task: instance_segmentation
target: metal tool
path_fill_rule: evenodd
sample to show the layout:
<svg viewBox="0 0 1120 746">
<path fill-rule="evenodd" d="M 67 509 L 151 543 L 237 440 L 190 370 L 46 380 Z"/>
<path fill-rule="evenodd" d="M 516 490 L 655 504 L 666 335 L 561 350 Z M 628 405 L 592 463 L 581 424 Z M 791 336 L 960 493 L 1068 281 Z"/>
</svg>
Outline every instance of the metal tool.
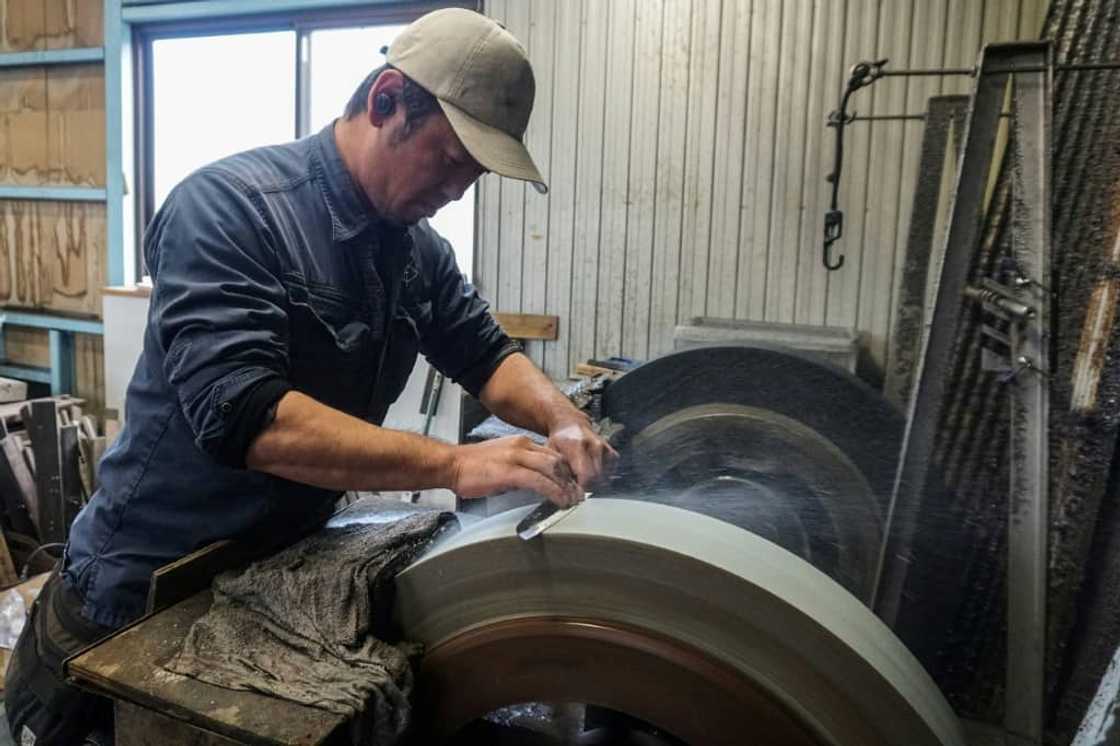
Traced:
<svg viewBox="0 0 1120 746">
<path fill-rule="evenodd" d="M 561 507 L 550 501 L 546 500 L 539 505 L 519 522 L 516 528 L 519 537 L 523 540 L 530 540 L 542 534 L 551 527 L 563 520 L 580 506 L 583 501 L 566 508 Z M 584 493 L 584 500 L 590 497 L 591 493 Z"/>
</svg>

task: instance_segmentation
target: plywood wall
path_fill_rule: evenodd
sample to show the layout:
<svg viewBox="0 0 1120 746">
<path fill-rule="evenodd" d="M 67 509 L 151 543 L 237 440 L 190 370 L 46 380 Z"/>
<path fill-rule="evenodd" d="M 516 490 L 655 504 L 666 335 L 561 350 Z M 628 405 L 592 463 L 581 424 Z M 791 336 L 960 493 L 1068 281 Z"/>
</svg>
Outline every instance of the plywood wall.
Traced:
<svg viewBox="0 0 1120 746">
<path fill-rule="evenodd" d="M 583 359 L 620 354 L 644 359 L 669 351 L 674 326 L 698 315 L 848 327 L 862 331 L 870 358 L 881 365 L 885 357 L 922 135 L 921 121 L 858 123 L 849 130 L 840 205 L 846 214 L 845 238 L 835 247 L 847 257 L 842 270 L 828 274 L 820 263 L 822 220 L 830 195 L 823 177 L 832 169 L 833 135 L 825 126 L 853 62 L 888 57 L 894 67 L 971 67 L 983 42 L 1038 37 L 1047 5 L 1041 0 L 487 0 L 484 8 L 526 44 L 537 78 L 537 104 L 525 139 L 551 185 L 550 195 L 542 197 L 520 183 L 488 175 L 480 183 L 475 280 L 497 310 L 557 314 L 561 320 L 559 341 L 532 344 L 528 352 L 553 377 L 562 378 Z M 969 78 L 891 78 L 855 95 L 852 107 L 861 114 L 921 113 L 930 95 L 969 92 Z"/>
<path fill-rule="evenodd" d="M 0 68 L 0 185 L 104 187 L 106 166 L 104 74 L 100 64 Z M 106 213 L 104 203 L 0 200 L 0 307 L 96 318 L 101 314 L 100 289 L 105 285 L 106 240 Z M 103 30 L 103 0 L 0 0 L 0 53 L 101 46 Z M 78 372 L 77 393 L 99 408 L 103 399 L 101 339 L 79 334 L 74 338 Z M 19 364 L 48 365 L 46 331 L 13 328 L 5 331 L 8 358 Z"/>
</svg>

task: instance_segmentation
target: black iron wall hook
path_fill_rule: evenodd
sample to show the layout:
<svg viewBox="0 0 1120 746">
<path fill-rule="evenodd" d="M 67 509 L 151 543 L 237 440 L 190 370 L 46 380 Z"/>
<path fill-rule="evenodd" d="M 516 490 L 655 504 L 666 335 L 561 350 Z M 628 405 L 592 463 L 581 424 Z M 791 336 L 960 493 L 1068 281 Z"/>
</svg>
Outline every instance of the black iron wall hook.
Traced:
<svg viewBox="0 0 1120 746">
<path fill-rule="evenodd" d="M 831 246 L 843 235 L 843 214 L 838 205 L 840 178 L 843 161 L 843 142 L 844 128 L 855 120 L 855 113 L 848 114 L 847 110 L 849 99 L 854 92 L 869 85 L 879 78 L 883 76 L 883 67 L 889 60 L 884 59 L 874 62 L 865 61 L 858 63 L 851 68 L 849 79 L 838 110 L 831 112 L 828 118 L 827 126 L 836 128 L 836 142 L 833 171 L 825 178 L 832 186 L 830 209 L 825 213 L 824 228 L 824 239 L 822 259 L 825 268 L 832 271 L 842 268 L 845 256 L 841 255 L 834 262 L 831 256 Z"/>
</svg>

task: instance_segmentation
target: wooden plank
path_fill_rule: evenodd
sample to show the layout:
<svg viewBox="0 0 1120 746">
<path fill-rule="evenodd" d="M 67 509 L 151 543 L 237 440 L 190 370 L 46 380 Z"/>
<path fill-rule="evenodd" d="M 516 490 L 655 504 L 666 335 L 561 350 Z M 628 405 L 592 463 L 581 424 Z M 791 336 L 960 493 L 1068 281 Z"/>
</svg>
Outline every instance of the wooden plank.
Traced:
<svg viewBox="0 0 1120 746">
<path fill-rule="evenodd" d="M 493 316 L 508 336 L 516 339 L 527 340 L 558 340 L 559 317 L 553 315 L 494 312 Z"/>
<path fill-rule="evenodd" d="M 103 68 L 99 65 L 74 65 L 47 69 L 48 145 L 48 179 L 50 183 L 80 186 L 105 186 L 106 156 L 104 78 Z"/>
<path fill-rule="evenodd" d="M 661 66 L 656 167 L 656 202 L 651 267 L 648 357 L 652 358 L 671 351 L 673 330 L 677 322 L 677 305 L 682 279 L 680 275 L 684 202 L 685 156 L 690 107 L 680 106 L 679 101 L 691 100 L 690 61 L 693 54 L 691 28 L 695 5 L 687 0 L 666 0 L 663 22 L 664 32 L 663 57 Z"/>
<path fill-rule="evenodd" d="M 529 4 L 529 22 L 524 36 L 517 36 L 525 41 L 533 68 L 537 91 L 533 111 L 525 137 L 526 144 L 547 183 L 551 178 L 551 141 L 553 122 L 553 71 L 556 46 L 556 4 L 550 0 L 535 0 Z M 539 314 L 546 312 L 549 217 L 550 195 L 541 195 L 531 185 L 524 188 L 524 221 L 522 242 L 523 254 L 520 311 Z M 544 367 L 544 350 L 538 341 L 526 344 L 526 353 L 540 367 Z"/>
<path fill-rule="evenodd" d="M 569 360 L 580 361 L 594 357 L 596 299 L 598 291 L 598 257 L 603 175 L 605 101 L 604 97 L 606 70 L 604 63 L 608 38 L 607 25 L 601 17 L 607 4 L 587 0 L 581 7 L 580 25 L 583 39 L 580 51 L 580 75 L 576 172 L 576 186 L 571 300 L 569 328 Z"/>
<path fill-rule="evenodd" d="M 175 561 L 157 568 L 152 574 L 146 603 L 145 614 L 151 614 L 174 605 L 209 588 L 214 578 L 219 574 L 245 564 L 252 556 L 251 552 L 243 545 L 230 540 L 220 540 L 199 549 Z"/>
<path fill-rule="evenodd" d="M 0 52 L 15 52 L 45 49 L 44 41 L 46 18 L 43 0 L 3 0 L 0 9 Z"/>
<path fill-rule="evenodd" d="M 740 289 L 735 316 L 739 318 L 761 319 L 765 317 L 770 265 L 775 258 L 768 243 L 772 213 L 774 170 L 776 160 L 775 139 L 779 126 L 783 128 L 789 123 L 778 121 L 778 98 L 781 85 L 780 51 L 783 3 L 764 2 L 757 8 L 751 44 L 752 70 L 750 87 L 752 103 L 747 138 L 753 144 L 749 185 L 743 201 L 748 213 L 743 215 L 745 238 L 744 264 L 739 267 L 747 275 L 740 278 Z"/>
<path fill-rule="evenodd" d="M 691 30 L 690 87 L 685 158 L 684 205 L 678 319 L 704 315 L 706 308 L 708 260 L 711 231 L 711 214 L 713 197 L 711 176 L 715 159 L 714 139 L 717 105 L 717 81 L 720 52 L 720 22 L 722 5 L 720 1 L 699 3 L 693 7 Z"/>
<path fill-rule="evenodd" d="M 0 289 L 8 291 L 0 297 L 0 303 L 10 306 L 97 316 L 100 312 L 100 288 L 105 285 L 104 264 L 106 249 L 105 206 L 101 204 L 11 200 L 0 202 Z"/>
<path fill-rule="evenodd" d="M 45 46 L 49 49 L 95 47 L 103 45 L 103 0 L 42 0 L 45 8 Z"/>
<path fill-rule="evenodd" d="M 131 286 L 109 286 L 102 289 L 102 296 L 108 295 L 128 297 L 137 297 L 146 298 L 151 296 L 151 287 L 147 285 L 133 285 Z"/>
<path fill-rule="evenodd" d="M 611 380 L 614 380 L 624 375 L 624 371 L 615 370 L 594 365 L 587 363 L 580 363 L 574 366 L 574 375 L 592 378 L 598 376 L 604 376 Z"/>
<path fill-rule="evenodd" d="M 583 41 L 579 26 L 582 2 L 557 3 L 555 26 L 556 44 L 555 67 L 550 94 L 552 98 L 552 115 L 560 124 L 551 128 L 551 162 L 548 177 L 550 183 L 545 294 L 545 309 L 566 321 L 558 330 L 555 345 L 545 345 L 543 370 L 555 380 L 562 379 L 570 367 L 568 353 L 572 309 L 573 259 L 577 145 L 580 134 L 572 123 L 578 122 L 581 84 L 580 60 Z"/>
<path fill-rule="evenodd" d="M 824 179 L 831 169 L 834 142 L 832 131 L 825 126 L 828 114 L 838 106 L 838 96 L 835 87 L 835 71 L 844 69 L 843 51 L 844 3 L 816 0 L 811 47 L 816 51 L 810 75 L 805 145 L 806 153 L 802 183 L 802 202 L 800 236 L 797 248 L 798 263 L 795 293 L 795 322 L 801 324 L 824 325 L 829 273 L 821 263 L 823 217 L 829 206 L 830 186 Z"/>
<path fill-rule="evenodd" d="M 767 242 L 769 250 L 765 319 L 772 321 L 792 323 L 795 315 L 798 251 L 800 236 L 803 169 L 806 155 L 806 119 L 810 69 L 813 64 L 820 64 L 813 54 L 814 5 L 812 0 L 789 0 L 784 3 L 779 52 L 779 73 L 783 83 L 779 89 L 777 126 L 774 151 L 782 155 L 774 169 L 772 212 Z"/>
<path fill-rule="evenodd" d="M 724 0 L 722 7 L 715 135 L 715 150 L 717 154 L 712 175 L 714 200 L 707 270 L 708 278 L 704 314 L 720 317 L 730 317 L 734 315 L 740 232 L 740 202 L 744 163 L 743 153 L 746 134 L 746 114 L 748 99 L 755 94 L 747 85 L 752 21 L 751 0 Z"/>
<path fill-rule="evenodd" d="M 627 191 L 627 226 L 623 259 L 620 350 L 622 355 L 638 359 L 646 359 L 649 347 L 651 291 L 651 258 L 656 214 L 658 210 L 668 208 L 655 203 L 658 136 L 661 123 L 658 118 L 661 92 L 664 0 L 644 0 L 636 11 L 635 22 L 633 89 L 633 102 L 629 126 L 630 150 L 629 175 Z"/>
<path fill-rule="evenodd" d="M 634 93 L 633 78 L 635 23 L 635 0 L 617 0 L 609 4 L 608 33 L 610 40 L 606 56 L 606 111 L 604 129 L 603 173 L 598 265 L 598 294 L 596 302 L 595 337 L 595 354 L 597 358 L 621 354 L 622 306 L 626 240 L 627 232 L 631 113 Z"/>
</svg>

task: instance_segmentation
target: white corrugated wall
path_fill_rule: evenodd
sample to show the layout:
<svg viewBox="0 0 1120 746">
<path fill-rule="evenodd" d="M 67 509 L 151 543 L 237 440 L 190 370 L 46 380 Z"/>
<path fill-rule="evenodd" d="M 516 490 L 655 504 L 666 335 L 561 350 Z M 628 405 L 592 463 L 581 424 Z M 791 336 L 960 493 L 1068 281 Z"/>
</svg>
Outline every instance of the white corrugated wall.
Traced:
<svg viewBox="0 0 1120 746">
<path fill-rule="evenodd" d="M 888 57 L 892 68 L 971 67 L 982 43 L 1039 36 L 1047 0 L 486 0 L 485 9 L 526 45 L 537 77 L 537 101 L 525 140 L 552 187 L 546 197 L 518 182 L 487 175 L 480 181 L 475 279 L 498 311 L 559 315 L 560 339 L 529 345 L 529 354 L 554 378 L 565 378 L 578 361 L 614 355 L 648 358 L 671 350 L 673 326 L 699 315 L 858 328 L 873 360 L 881 365 L 893 320 L 894 294 L 904 250 L 922 133 L 921 121 L 856 123 L 847 131 L 841 197 L 846 236 L 833 248 L 847 257 L 842 270 L 826 273 L 820 262 L 822 221 L 830 194 L 823 177 L 831 170 L 834 141 L 825 119 L 836 106 L 851 63 Z M 853 96 L 852 108 L 862 114 L 922 113 L 929 95 L 969 92 L 970 77 L 901 77 L 884 79 Z"/>
</svg>

